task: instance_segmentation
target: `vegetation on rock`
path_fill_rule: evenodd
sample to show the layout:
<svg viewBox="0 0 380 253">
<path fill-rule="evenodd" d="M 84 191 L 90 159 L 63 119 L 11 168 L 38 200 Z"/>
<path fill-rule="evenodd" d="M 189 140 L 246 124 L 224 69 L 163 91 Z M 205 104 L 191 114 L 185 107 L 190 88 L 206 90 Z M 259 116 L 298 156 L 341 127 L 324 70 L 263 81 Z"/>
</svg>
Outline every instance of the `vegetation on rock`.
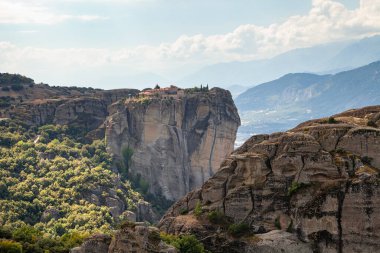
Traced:
<svg viewBox="0 0 380 253">
<path fill-rule="evenodd" d="M 198 200 L 194 209 L 194 215 L 198 218 L 200 217 L 203 212 L 201 204 L 200 200 L 199 202 Z"/>
<path fill-rule="evenodd" d="M 248 233 L 249 231 L 249 225 L 245 223 L 234 223 L 236 224 L 232 224 L 228 227 L 228 231 L 232 236 L 236 237 L 239 237 L 244 235 Z"/>
<path fill-rule="evenodd" d="M 226 217 L 223 213 L 218 210 L 216 210 L 209 212 L 207 215 L 208 220 L 212 223 L 215 224 L 222 224 L 226 222 Z"/>
<path fill-rule="evenodd" d="M 193 235 L 181 235 L 179 236 L 163 233 L 160 234 L 162 240 L 168 244 L 172 245 L 173 246 L 177 249 L 178 249 L 180 253 L 206 253 L 209 252 L 205 250 L 203 244 L 197 240 L 197 238 Z"/>
</svg>

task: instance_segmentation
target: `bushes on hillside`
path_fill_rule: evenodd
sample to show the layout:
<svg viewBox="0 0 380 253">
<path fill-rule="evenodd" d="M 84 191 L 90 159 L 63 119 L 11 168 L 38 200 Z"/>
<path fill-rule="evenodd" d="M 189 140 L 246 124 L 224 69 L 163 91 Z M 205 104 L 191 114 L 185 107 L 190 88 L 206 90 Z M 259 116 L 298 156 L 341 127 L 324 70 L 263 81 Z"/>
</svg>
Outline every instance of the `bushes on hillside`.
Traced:
<svg viewBox="0 0 380 253">
<path fill-rule="evenodd" d="M 197 240 L 197 238 L 193 235 L 184 235 L 178 236 L 162 233 L 160 235 L 162 240 L 168 244 L 172 245 L 173 246 L 178 249 L 180 253 L 205 253 L 207 252 L 204 248 L 203 244 Z"/>
<path fill-rule="evenodd" d="M 0 73 L 0 86 L 8 85 L 13 84 L 25 84 L 34 83 L 34 80 L 18 74 Z"/>
<path fill-rule="evenodd" d="M 221 224 L 226 222 L 226 218 L 224 214 L 221 212 L 217 210 L 216 210 L 209 212 L 207 215 L 208 220 L 212 223 L 215 224 Z"/>
<path fill-rule="evenodd" d="M 19 91 L 23 89 L 25 87 L 21 84 L 12 84 L 11 87 L 12 90 L 15 91 Z"/>
<path fill-rule="evenodd" d="M 232 236 L 239 237 L 249 232 L 249 225 L 245 223 L 234 223 L 236 224 L 232 224 L 228 227 L 228 231 Z"/>
<path fill-rule="evenodd" d="M 122 180 L 115 186 L 118 176 L 112 169 L 113 160 L 106 151 L 105 143 L 101 140 L 96 140 L 89 144 L 78 142 L 75 137 L 70 134 L 70 127 L 49 125 L 38 128 L 28 127 L 13 121 L 0 121 L 0 224 L 5 224 L 9 227 L 16 228 L 11 233 L 4 227 L 0 229 L 0 237 L 28 244 L 32 244 L 36 247 L 41 244 L 53 245 L 48 239 L 41 240 L 41 233 L 52 239 L 61 237 L 68 239 L 65 235 L 76 233 L 108 232 L 113 229 L 118 221 L 111 214 L 111 209 L 106 204 L 106 199 L 113 192 L 108 189 L 114 189 L 117 193 L 117 197 L 127 207 L 133 210 L 141 199 L 141 195 L 132 189 L 130 182 Z M 92 195 L 96 195 L 97 199 L 93 199 Z M 38 142 L 34 143 L 39 134 Z M 53 247 L 62 247 L 59 244 Z M 51 252 L 59 252 L 58 249 Z M 22 243 L 24 250 L 26 246 Z"/>
<path fill-rule="evenodd" d="M 10 240 L 6 240 L 0 239 L 0 252 L 5 253 L 23 253 L 22 249 L 22 245 L 21 244 Z"/>
</svg>

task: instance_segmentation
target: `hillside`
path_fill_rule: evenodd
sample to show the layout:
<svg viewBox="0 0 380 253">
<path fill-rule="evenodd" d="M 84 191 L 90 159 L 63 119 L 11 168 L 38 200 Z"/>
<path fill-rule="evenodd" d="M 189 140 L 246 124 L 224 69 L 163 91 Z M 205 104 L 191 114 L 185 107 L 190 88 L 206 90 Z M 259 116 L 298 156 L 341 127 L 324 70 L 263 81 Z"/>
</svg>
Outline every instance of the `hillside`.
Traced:
<svg viewBox="0 0 380 253">
<path fill-rule="evenodd" d="M 199 189 L 188 194 L 170 208 L 159 224 L 161 231 L 178 235 L 192 232 L 211 252 L 252 252 L 265 253 L 318 252 L 323 253 L 330 252 L 378 252 L 380 226 L 379 207 L 380 193 L 379 189 L 380 145 L 380 105 L 354 110 L 350 110 L 330 117 L 306 122 L 286 132 L 253 136 L 223 162 L 218 172 Z"/>
<path fill-rule="evenodd" d="M 302 121 L 323 117 L 352 108 L 357 108 L 380 103 L 380 62 L 375 62 L 368 65 L 348 71 L 342 72 L 332 75 L 320 75 L 300 73 L 298 74 L 289 74 L 271 82 L 265 83 L 250 89 L 237 97 L 235 101 L 242 119 L 242 126 L 239 131 L 242 134 L 258 133 L 282 131 L 295 126 Z"/>
<path fill-rule="evenodd" d="M 0 238 L 12 238 L 23 242 L 24 252 L 43 252 L 47 250 L 54 252 L 66 252 L 91 233 L 98 231 L 109 232 L 121 221 L 128 218 L 134 213 L 141 217 L 140 206 L 146 205 L 142 196 L 131 188 L 131 182 L 119 178 L 117 172 L 113 169 L 111 156 L 107 153 L 104 141 L 97 140 L 87 144 L 77 141 L 83 137 L 74 127 L 55 125 L 46 125 L 39 127 L 29 126 L 19 121 L 9 120 L 0 120 Z M 32 235 L 34 239 L 21 239 Z M 72 241 L 71 237 L 76 238 Z"/>
</svg>

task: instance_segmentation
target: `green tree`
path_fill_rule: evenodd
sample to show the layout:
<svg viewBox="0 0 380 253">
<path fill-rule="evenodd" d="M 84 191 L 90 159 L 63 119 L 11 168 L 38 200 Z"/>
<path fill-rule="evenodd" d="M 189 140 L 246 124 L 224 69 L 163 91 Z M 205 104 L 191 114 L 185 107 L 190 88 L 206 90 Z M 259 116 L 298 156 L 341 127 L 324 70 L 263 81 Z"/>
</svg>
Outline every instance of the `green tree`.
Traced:
<svg viewBox="0 0 380 253">
<path fill-rule="evenodd" d="M 198 241 L 195 236 L 191 235 L 184 235 L 175 243 L 177 248 L 181 253 L 205 253 L 205 250 L 203 244 Z"/>
<path fill-rule="evenodd" d="M 208 252 L 204 249 L 204 245 L 199 241 L 197 239 L 194 235 L 185 235 L 177 236 L 164 233 L 161 233 L 160 236 L 162 240 L 168 244 L 172 245 L 177 249 L 178 249 L 180 253 L 204 253 Z"/>
<path fill-rule="evenodd" d="M 200 217 L 202 213 L 202 209 L 201 202 L 198 200 L 194 209 L 194 215 L 198 218 Z"/>
<path fill-rule="evenodd" d="M 38 240 L 41 235 L 41 232 L 37 230 L 33 227 L 29 225 L 24 225 L 14 230 L 13 233 L 12 237 L 14 240 L 29 243 L 34 243 Z"/>
<path fill-rule="evenodd" d="M 3 253 L 22 253 L 22 245 L 19 243 L 9 240 L 0 240 L 0 252 Z"/>
<path fill-rule="evenodd" d="M 122 148 L 122 155 L 123 161 L 122 159 L 123 165 L 122 171 L 119 172 L 123 175 L 121 176 L 125 176 L 129 173 L 129 169 L 131 165 L 133 153 L 133 149 L 128 146 Z"/>
</svg>

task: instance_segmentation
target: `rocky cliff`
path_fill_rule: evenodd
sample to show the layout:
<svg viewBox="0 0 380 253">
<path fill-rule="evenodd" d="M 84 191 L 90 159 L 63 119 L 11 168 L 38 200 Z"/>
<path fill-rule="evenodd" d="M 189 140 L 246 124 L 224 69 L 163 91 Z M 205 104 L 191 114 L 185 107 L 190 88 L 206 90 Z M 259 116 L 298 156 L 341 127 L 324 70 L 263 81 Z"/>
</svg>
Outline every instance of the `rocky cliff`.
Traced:
<svg viewBox="0 0 380 253">
<path fill-rule="evenodd" d="M 113 112 L 106 124 L 106 140 L 110 152 L 122 159 L 123 149 L 129 148 L 133 150 L 129 172 L 135 175 L 139 174 L 149 185 L 149 192 L 156 194 L 161 194 L 168 199 L 175 200 L 183 196 L 192 189 L 198 187 L 217 171 L 220 163 L 233 149 L 237 129 L 240 124 L 240 120 L 235 106 L 229 92 L 218 88 L 214 88 L 209 91 L 197 92 L 187 91 L 182 97 L 158 97 L 129 99 L 123 104 L 114 105 Z"/>
<path fill-rule="evenodd" d="M 159 224 L 161 230 L 171 233 L 195 233 L 214 252 L 348 252 L 379 252 L 380 216 L 380 182 L 379 178 L 380 158 L 380 105 L 345 112 L 328 118 L 306 122 L 293 129 L 286 132 L 254 136 L 224 160 L 217 173 L 204 183 L 200 189 L 191 192 L 172 206 Z M 228 224 L 248 224 L 248 235 L 237 238 L 228 233 L 226 227 L 209 218 L 217 215 L 222 220 L 226 220 Z M 203 213 L 199 215 L 200 207 Z"/>
<path fill-rule="evenodd" d="M 96 132 L 89 135 L 98 134 L 100 138 L 104 136 L 104 130 L 102 126 L 106 118 L 109 114 L 108 108 L 111 104 L 128 97 L 136 95 L 139 91 L 134 89 L 102 90 L 89 88 L 67 87 L 54 87 L 44 84 L 34 84 L 33 80 L 27 79 L 27 83 L 17 84 L 19 88 L 13 90 L 5 84 L 1 84 L 2 88 L 0 92 L 0 118 L 5 118 L 20 119 L 23 123 L 40 126 L 47 124 L 73 125 L 79 127 L 86 132 L 90 132 L 99 128 L 102 133 L 100 135 Z"/>
</svg>

